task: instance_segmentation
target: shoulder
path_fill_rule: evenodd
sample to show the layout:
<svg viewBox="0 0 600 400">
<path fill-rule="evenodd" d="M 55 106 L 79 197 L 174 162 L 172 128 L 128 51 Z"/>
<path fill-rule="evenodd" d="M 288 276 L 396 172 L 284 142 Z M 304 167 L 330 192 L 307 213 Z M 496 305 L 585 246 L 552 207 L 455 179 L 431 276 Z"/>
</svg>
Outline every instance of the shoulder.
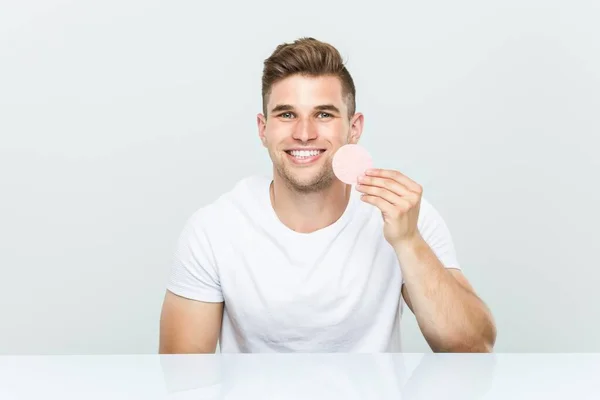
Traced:
<svg viewBox="0 0 600 400">
<path fill-rule="evenodd" d="M 445 266 L 453 268 L 460 269 L 455 250 L 452 235 L 441 213 L 427 200 L 422 198 L 418 224 L 418 228 L 421 235 Z"/>
<path fill-rule="evenodd" d="M 431 246 L 434 248 L 448 245 L 453 246 L 452 242 L 453 242 L 451 233 L 442 214 L 438 210 L 431 202 L 426 199 L 422 198 L 421 203 L 418 222 L 418 228 L 421 235 L 427 242 Z"/>
<path fill-rule="evenodd" d="M 202 206 L 194 211 L 188 220 L 188 226 L 206 231 L 212 231 L 226 225 L 234 219 L 241 212 L 253 206 L 258 200 L 263 188 L 268 187 L 269 181 L 267 177 L 258 175 L 253 175 L 241 179 L 233 184 L 228 190 L 209 203 Z"/>
<path fill-rule="evenodd" d="M 421 200 L 419 213 L 418 224 L 419 228 L 425 230 L 432 229 L 443 224 L 444 224 L 444 219 L 440 213 L 434 205 L 426 198 L 422 196 Z"/>
</svg>

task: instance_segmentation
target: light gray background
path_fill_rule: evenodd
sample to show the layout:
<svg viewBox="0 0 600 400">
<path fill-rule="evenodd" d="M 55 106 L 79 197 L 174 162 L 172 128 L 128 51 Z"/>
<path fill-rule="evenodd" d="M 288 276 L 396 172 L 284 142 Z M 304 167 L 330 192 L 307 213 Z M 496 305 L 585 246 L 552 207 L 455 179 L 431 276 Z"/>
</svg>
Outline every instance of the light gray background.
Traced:
<svg viewBox="0 0 600 400">
<path fill-rule="evenodd" d="M 600 352 L 599 189 L 598 144 L 600 105 L 600 7 L 596 1 L 446 1 L 280 2 L 119 1 L 5 0 L 0 3 L 0 354 L 156 353 L 158 344 L 158 323 L 166 276 L 177 237 L 190 214 L 228 189 L 246 174 L 269 172 L 270 161 L 257 136 L 255 116 L 260 110 L 260 79 L 263 61 L 279 43 L 310 35 L 339 47 L 358 86 L 358 109 L 366 114 L 363 142 L 380 166 L 399 169 L 425 186 L 425 196 L 439 209 L 450 227 L 464 271 L 496 316 L 499 331 L 497 352 Z M 405 351 L 429 351 L 409 311 L 403 321 Z"/>
</svg>

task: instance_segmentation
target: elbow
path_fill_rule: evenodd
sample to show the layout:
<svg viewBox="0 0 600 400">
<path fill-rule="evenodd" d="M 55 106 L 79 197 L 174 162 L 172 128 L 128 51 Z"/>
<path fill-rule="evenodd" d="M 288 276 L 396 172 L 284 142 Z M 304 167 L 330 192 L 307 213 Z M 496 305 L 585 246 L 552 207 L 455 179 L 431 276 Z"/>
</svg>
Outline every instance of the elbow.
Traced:
<svg viewBox="0 0 600 400">
<path fill-rule="evenodd" d="M 479 324 L 475 324 L 471 333 L 463 335 L 464 339 L 463 341 L 467 344 L 466 348 L 462 349 L 462 352 L 485 353 L 492 353 L 494 350 L 497 334 L 497 329 L 492 315 L 488 313 L 487 317 Z"/>
<path fill-rule="evenodd" d="M 471 341 L 465 341 L 461 342 L 447 343 L 432 349 L 434 352 L 445 353 L 492 353 L 494 346 L 493 342 L 486 340 L 473 340 Z"/>
<path fill-rule="evenodd" d="M 452 335 L 444 340 L 435 348 L 431 349 L 436 352 L 463 353 L 493 353 L 496 341 L 497 330 L 492 321 L 485 328 L 477 333 L 468 333 L 464 332 Z"/>
<path fill-rule="evenodd" d="M 488 332 L 488 333 L 485 337 L 485 343 L 487 347 L 490 350 L 487 352 L 493 352 L 495 346 L 497 335 L 497 329 L 493 321 L 490 321 Z"/>
<path fill-rule="evenodd" d="M 482 338 L 484 339 L 479 340 L 468 346 L 466 346 L 462 349 L 459 348 L 460 352 L 469 353 L 493 353 L 494 347 L 494 341 L 486 338 Z"/>
<path fill-rule="evenodd" d="M 198 354 L 215 354 L 217 349 L 215 348 L 218 346 L 210 344 L 196 345 L 188 343 L 160 343 L 158 351 L 158 355 L 175 355 Z"/>
<path fill-rule="evenodd" d="M 497 334 L 497 329 L 495 323 L 493 319 L 490 315 L 485 326 L 480 335 L 479 344 L 478 348 L 483 352 L 489 353 L 493 352 L 495 346 Z"/>
<path fill-rule="evenodd" d="M 474 343 L 464 343 L 444 345 L 431 349 L 435 352 L 442 353 L 493 353 L 493 344 L 485 341 Z"/>
</svg>

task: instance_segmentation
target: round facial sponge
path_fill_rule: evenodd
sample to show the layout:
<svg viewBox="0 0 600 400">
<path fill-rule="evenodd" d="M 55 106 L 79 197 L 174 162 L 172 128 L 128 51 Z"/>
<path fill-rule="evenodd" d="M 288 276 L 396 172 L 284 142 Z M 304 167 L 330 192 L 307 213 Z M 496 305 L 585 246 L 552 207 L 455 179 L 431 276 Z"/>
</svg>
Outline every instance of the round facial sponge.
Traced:
<svg viewBox="0 0 600 400">
<path fill-rule="evenodd" d="M 359 176 L 363 175 L 366 170 L 372 167 L 372 159 L 369 153 L 361 146 L 354 144 L 348 144 L 339 148 L 335 154 L 332 161 L 332 165 L 334 173 L 339 180 L 347 184 L 355 185 Z"/>
</svg>

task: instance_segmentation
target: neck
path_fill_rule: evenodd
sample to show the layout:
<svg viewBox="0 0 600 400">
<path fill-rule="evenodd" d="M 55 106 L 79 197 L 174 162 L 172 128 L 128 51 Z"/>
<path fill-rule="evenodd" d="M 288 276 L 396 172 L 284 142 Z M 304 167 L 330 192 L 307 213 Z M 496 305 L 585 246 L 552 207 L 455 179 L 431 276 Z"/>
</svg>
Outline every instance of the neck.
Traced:
<svg viewBox="0 0 600 400">
<path fill-rule="evenodd" d="M 300 233 L 310 233 L 326 227 L 334 223 L 342 216 L 349 202 L 351 187 L 337 180 L 329 187 L 317 192 L 302 193 L 295 190 L 287 185 L 282 179 L 275 175 L 270 188 L 270 197 L 273 208 L 280 221 L 290 229 Z"/>
</svg>

